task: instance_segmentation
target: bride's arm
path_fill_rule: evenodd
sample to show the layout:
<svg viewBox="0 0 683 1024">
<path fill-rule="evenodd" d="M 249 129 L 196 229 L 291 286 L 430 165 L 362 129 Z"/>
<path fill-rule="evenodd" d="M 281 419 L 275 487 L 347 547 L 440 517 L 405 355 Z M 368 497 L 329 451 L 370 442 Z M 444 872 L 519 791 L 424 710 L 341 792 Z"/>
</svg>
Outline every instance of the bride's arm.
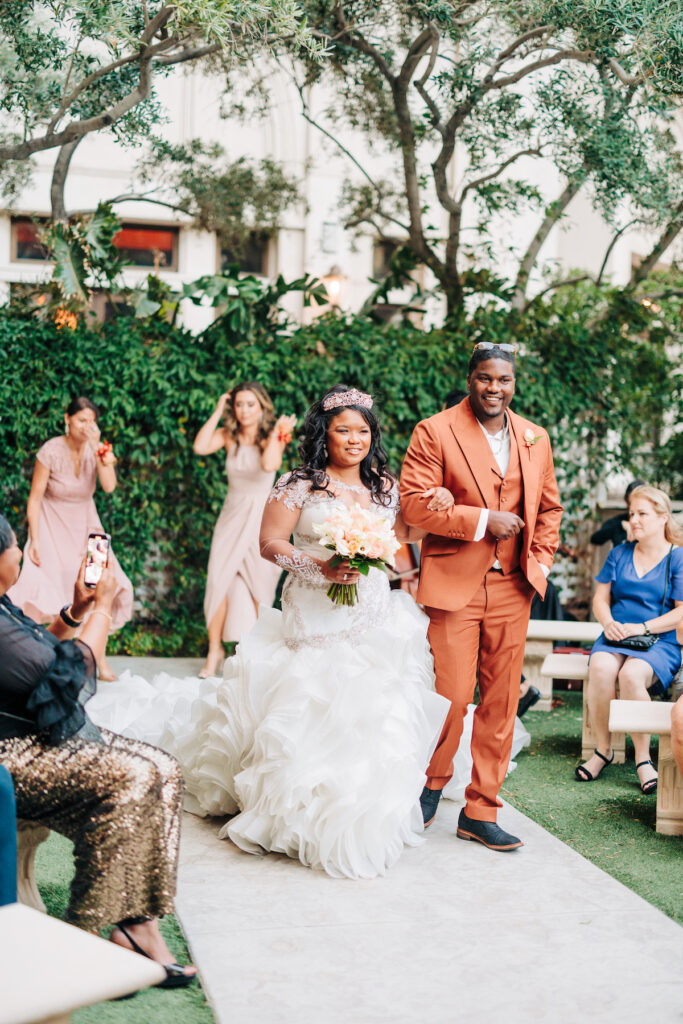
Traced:
<svg viewBox="0 0 683 1024">
<path fill-rule="evenodd" d="M 420 500 L 432 499 L 427 503 L 427 508 L 431 511 L 439 511 L 447 509 L 454 504 L 453 494 L 443 487 L 433 487 L 425 491 L 420 497 Z M 408 526 L 403 517 L 400 506 L 393 527 L 398 540 L 404 543 L 414 543 L 424 538 L 428 531 L 415 527 Z"/>
<path fill-rule="evenodd" d="M 297 525 L 302 510 L 295 497 L 295 487 L 285 484 L 272 490 L 263 513 L 259 540 L 261 557 L 305 580 L 356 583 L 359 578 L 359 572 L 351 569 L 346 561 L 334 567 L 329 566 L 329 559 L 316 558 L 296 548 L 289 540 Z"/>
</svg>

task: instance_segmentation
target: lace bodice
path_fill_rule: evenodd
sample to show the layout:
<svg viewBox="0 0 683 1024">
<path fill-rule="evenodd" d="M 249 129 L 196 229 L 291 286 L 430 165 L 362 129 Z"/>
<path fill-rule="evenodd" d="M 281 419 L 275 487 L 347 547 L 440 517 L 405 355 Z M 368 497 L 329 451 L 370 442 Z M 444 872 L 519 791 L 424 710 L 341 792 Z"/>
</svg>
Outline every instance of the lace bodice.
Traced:
<svg viewBox="0 0 683 1024">
<path fill-rule="evenodd" d="M 319 539 L 312 528 L 313 523 L 323 523 L 333 508 L 358 502 L 365 505 L 367 501 L 368 491 L 364 486 L 349 486 L 331 478 L 331 490 L 335 490 L 335 496 L 330 496 L 326 491 L 312 490 L 309 480 L 293 479 L 290 472 L 282 476 L 270 493 L 268 501 L 281 501 L 291 511 L 300 510 L 299 519 L 293 532 L 294 545 L 300 550 L 320 558 L 322 551 Z M 398 484 L 394 483 L 389 496 L 390 502 L 385 506 L 373 502 L 369 507 L 372 512 L 381 518 L 387 519 L 393 525 L 399 510 Z"/>
<path fill-rule="evenodd" d="M 333 509 L 359 501 L 367 506 L 368 489 L 339 487 L 333 497 L 324 491 L 312 491 L 309 481 L 294 479 L 286 473 L 271 491 L 269 502 L 281 501 L 290 511 L 299 510 L 299 517 L 293 531 L 293 542 L 296 549 L 293 559 L 298 570 L 289 573 L 282 595 L 283 629 L 286 644 L 293 649 L 309 646 L 322 647 L 335 642 L 348 642 L 368 628 L 379 625 L 389 614 L 389 585 L 387 575 L 381 570 L 372 568 L 367 577 L 361 577 L 358 586 L 358 603 L 351 607 L 333 604 L 327 596 L 329 582 L 319 573 L 302 573 L 298 566 L 299 552 L 319 559 L 332 556 L 332 552 L 322 547 L 313 529 L 313 523 L 323 523 Z M 395 484 L 390 495 L 390 503 L 384 506 L 373 503 L 369 506 L 376 515 L 394 522 L 399 509 L 398 488 Z M 278 562 L 288 569 L 287 559 Z"/>
</svg>

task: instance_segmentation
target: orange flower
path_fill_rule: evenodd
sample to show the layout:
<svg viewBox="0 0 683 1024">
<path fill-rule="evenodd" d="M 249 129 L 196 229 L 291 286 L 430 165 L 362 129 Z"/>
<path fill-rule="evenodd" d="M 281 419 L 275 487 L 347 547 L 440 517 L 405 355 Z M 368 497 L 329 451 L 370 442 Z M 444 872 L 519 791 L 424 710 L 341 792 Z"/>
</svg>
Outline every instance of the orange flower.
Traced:
<svg viewBox="0 0 683 1024">
<path fill-rule="evenodd" d="M 65 326 L 66 326 L 73 330 L 77 327 L 78 321 L 76 315 L 63 307 L 59 307 L 56 312 L 54 319 L 55 324 L 58 330 Z"/>
</svg>

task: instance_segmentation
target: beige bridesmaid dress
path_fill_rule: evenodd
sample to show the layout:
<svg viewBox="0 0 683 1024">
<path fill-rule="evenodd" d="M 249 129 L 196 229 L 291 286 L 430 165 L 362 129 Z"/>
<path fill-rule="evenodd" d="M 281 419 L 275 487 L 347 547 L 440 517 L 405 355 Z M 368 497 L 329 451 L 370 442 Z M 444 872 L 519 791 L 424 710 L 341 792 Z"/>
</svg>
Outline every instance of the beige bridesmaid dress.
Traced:
<svg viewBox="0 0 683 1024">
<path fill-rule="evenodd" d="M 26 544 L 21 572 L 17 582 L 8 592 L 9 599 L 27 615 L 42 623 L 51 622 L 65 605 L 71 604 L 75 582 L 87 547 L 88 534 L 93 531 L 104 531 L 94 501 L 97 478 L 96 456 L 88 446 L 84 450 L 79 475 L 76 475 L 65 436 L 58 436 L 47 441 L 38 451 L 36 459 L 49 470 L 49 478 L 41 505 L 38 542 L 41 564 L 37 567 L 30 559 Z M 112 611 L 111 633 L 120 628 L 132 617 L 133 587 L 111 550 L 109 565 L 113 570 L 117 585 Z"/>
<path fill-rule="evenodd" d="M 223 640 L 227 642 L 236 641 L 253 627 L 257 618 L 256 605 L 262 604 L 268 607 L 272 605 L 280 573 L 280 568 L 260 557 L 259 536 L 262 513 L 276 474 L 261 469 L 261 451 L 257 445 L 237 445 L 233 444 L 226 455 L 226 472 L 228 480 L 228 492 L 213 534 L 208 567 L 204 609 L 207 626 L 211 622 L 223 600 L 227 598 L 227 614 L 223 631 Z"/>
</svg>

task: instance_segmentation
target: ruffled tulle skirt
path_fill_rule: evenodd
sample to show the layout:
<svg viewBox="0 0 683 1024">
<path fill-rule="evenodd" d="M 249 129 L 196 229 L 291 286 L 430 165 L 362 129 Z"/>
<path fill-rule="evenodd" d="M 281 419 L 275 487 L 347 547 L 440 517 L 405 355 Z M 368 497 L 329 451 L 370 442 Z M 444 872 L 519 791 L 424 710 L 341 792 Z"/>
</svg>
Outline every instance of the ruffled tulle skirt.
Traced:
<svg viewBox="0 0 683 1024">
<path fill-rule="evenodd" d="M 405 594 L 395 593 L 390 596 L 391 613 L 381 625 L 361 631 L 355 638 L 317 645 L 286 643 L 281 612 L 261 608 L 257 626 L 241 640 L 234 657 L 226 662 L 224 679 L 180 680 L 158 675 L 151 685 L 127 674 L 97 695 L 88 708 L 96 723 L 157 744 L 174 754 L 183 766 L 188 795 L 186 808 L 200 814 L 234 816 L 218 833 L 250 853 L 280 852 L 337 877 L 368 878 L 381 874 L 398 859 L 403 846 L 421 843 L 423 828 L 419 797 L 426 780 L 425 772 L 445 720 L 449 702 L 434 692 L 432 661 L 426 639 L 426 617 Z"/>
</svg>

